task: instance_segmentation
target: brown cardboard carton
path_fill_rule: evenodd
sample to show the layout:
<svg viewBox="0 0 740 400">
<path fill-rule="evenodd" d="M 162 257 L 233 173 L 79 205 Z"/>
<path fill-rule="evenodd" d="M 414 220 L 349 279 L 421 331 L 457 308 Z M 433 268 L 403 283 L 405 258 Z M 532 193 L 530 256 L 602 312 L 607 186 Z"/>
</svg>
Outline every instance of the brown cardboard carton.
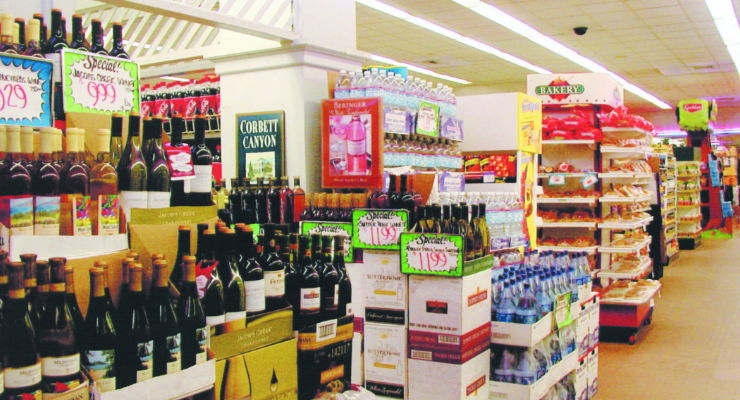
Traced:
<svg viewBox="0 0 740 400">
<path fill-rule="evenodd" d="M 112 253 L 98 256 L 68 260 L 68 265 L 72 266 L 74 270 L 74 276 L 77 301 L 83 315 L 86 315 L 89 301 L 89 291 L 90 287 L 89 274 L 89 269 L 94 265 L 95 261 L 102 261 L 108 263 L 108 283 L 114 304 L 118 305 L 118 300 L 120 295 L 121 283 L 121 272 L 122 262 L 129 250 L 123 250 Z"/>
</svg>

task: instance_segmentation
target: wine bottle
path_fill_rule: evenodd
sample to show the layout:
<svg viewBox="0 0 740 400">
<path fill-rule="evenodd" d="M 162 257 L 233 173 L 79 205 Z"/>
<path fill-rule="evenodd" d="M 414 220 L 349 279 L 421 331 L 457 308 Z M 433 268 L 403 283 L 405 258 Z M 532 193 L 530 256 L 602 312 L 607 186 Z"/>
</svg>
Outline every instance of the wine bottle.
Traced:
<svg viewBox="0 0 740 400">
<path fill-rule="evenodd" d="M 100 20 L 93 17 L 91 24 L 92 28 L 92 32 L 91 41 L 89 52 L 98 54 L 103 55 L 109 55 L 105 48 L 103 28 Z"/>
<path fill-rule="evenodd" d="M 90 50 L 86 47 L 85 40 L 85 32 L 82 25 L 82 16 L 78 14 L 74 14 L 72 17 L 72 39 L 69 43 L 69 48 L 77 50 L 86 51 Z"/>
<path fill-rule="evenodd" d="M 47 38 L 47 31 L 46 26 L 43 22 L 43 15 L 40 13 L 34 13 L 32 19 L 38 21 L 39 27 L 39 45 L 42 49 L 45 47 L 45 43 Z"/>
<path fill-rule="evenodd" d="M 7 262 L 9 262 L 7 252 L 0 249 L 0 299 L 4 299 L 7 298 L 8 284 L 8 279 Z"/>
<path fill-rule="evenodd" d="M 275 225 L 264 225 L 265 234 L 262 237 L 261 249 L 259 261 L 264 272 L 265 284 L 266 307 L 268 311 L 276 310 L 285 306 L 285 266 L 283 261 L 276 249 L 279 238 L 284 235 L 275 234 Z"/>
<path fill-rule="evenodd" d="M 31 175 L 23 161 L 21 150 L 20 126 L 10 125 L 6 126 L 7 146 L 7 152 L 5 161 L 2 169 L 0 172 L 0 195 L 5 196 L 11 196 L 28 195 L 31 191 Z"/>
<path fill-rule="evenodd" d="M 125 50 L 123 46 L 123 34 L 122 32 L 123 28 L 121 22 L 114 22 L 112 25 L 113 38 L 112 47 L 109 53 L 110 56 L 119 58 L 128 59 L 130 58 L 128 54 Z"/>
<path fill-rule="evenodd" d="M 148 178 L 148 170 L 146 162 L 143 156 L 139 138 L 140 126 L 139 128 L 140 118 L 138 113 L 133 112 L 129 114 L 129 121 L 127 142 L 120 159 L 117 168 L 119 188 L 122 205 L 125 210 L 132 208 L 146 208 L 148 199 L 146 191 Z"/>
<path fill-rule="evenodd" d="M 182 135 L 185 129 L 185 123 L 182 117 L 176 112 L 170 120 L 171 131 L 170 134 L 170 146 L 174 148 L 186 148 L 188 146 L 182 142 Z M 181 180 L 171 180 L 170 184 L 171 190 L 171 199 L 170 204 L 172 207 L 179 206 L 188 206 L 185 180 Z"/>
<path fill-rule="evenodd" d="M 19 54 L 23 54 L 25 52 L 26 44 L 26 31 L 25 20 L 22 18 L 15 18 L 14 20 L 18 30 L 17 37 L 17 41 L 14 42 L 17 44 L 17 50 Z M 15 31 L 14 33 L 14 39 L 15 37 Z"/>
<path fill-rule="evenodd" d="M 299 330 L 305 327 L 318 323 L 321 309 L 321 290 L 319 274 L 313 266 L 312 254 L 309 242 L 309 237 L 304 235 L 300 237 L 299 243 L 300 259 L 299 275 L 300 274 L 298 293 L 299 298 L 298 301 L 297 325 L 294 329 Z"/>
<path fill-rule="evenodd" d="M 442 207 L 442 212 L 441 227 L 442 233 L 448 233 L 446 234 L 452 233 L 451 224 L 451 206 L 448 204 L 444 204 Z"/>
<path fill-rule="evenodd" d="M 103 261 L 95 261 L 94 266 L 103 270 L 103 275 L 105 282 L 104 288 L 105 294 L 105 300 L 107 309 L 111 316 L 115 318 L 116 310 L 112 298 L 110 290 L 109 281 L 110 283 L 109 274 L 109 266 L 107 262 Z M 114 318 L 114 325 L 116 321 Z M 92 299 L 89 300 L 92 301 Z"/>
<path fill-rule="evenodd" d="M 42 366 L 37 354 L 36 333 L 26 303 L 25 277 L 24 264 L 17 262 L 12 262 L 9 266 L 9 287 L 7 301 L 3 310 L 3 343 L 5 351 L 4 390 L 3 399 L 40 399 L 42 395 Z"/>
<path fill-rule="evenodd" d="M 455 220 L 454 222 L 453 233 L 463 236 L 464 246 L 464 256 L 465 260 L 471 260 L 475 258 L 475 246 L 473 234 L 467 219 L 468 213 L 468 206 L 464 203 L 459 206 L 453 206 L 453 216 Z"/>
<path fill-rule="evenodd" d="M 97 223 L 93 228 L 93 233 L 98 235 L 114 233 L 118 233 L 115 225 L 111 226 L 104 222 L 101 216 L 105 215 L 101 208 L 105 207 L 109 200 L 106 196 L 118 195 L 118 174 L 116 168 L 111 162 L 109 147 L 111 142 L 110 133 L 107 129 L 98 129 L 97 134 L 98 144 L 99 150 L 96 156 L 96 161 L 90 171 L 89 182 L 90 194 L 98 214 Z"/>
<path fill-rule="evenodd" d="M 48 300 L 51 280 L 51 273 L 49 263 L 47 260 L 38 260 L 36 268 L 37 276 L 37 285 L 38 301 L 37 312 L 40 320 L 45 312 Z"/>
<path fill-rule="evenodd" d="M 205 311 L 207 324 L 211 326 L 222 324 L 225 322 L 224 288 L 218 272 L 216 255 L 215 254 L 215 231 L 211 230 L 206 230 L 203 234 L 203 256 L 199 261 L 199 270 L 211 270 L 210 277 L 205 286 L 202 302 Z"/>
<path fill-rule="evenodd" d="M 170 206 L 170 202 L 171 174 L 164 151 L 162 147 L 162 119 L 158 118 L 154 118 L 151 123 L 149 135 L 150 139 L 149 156 L 147 163 L 149 167 L 147 188 L 148 192 L 148 208 L 165 208 Z"/>
<path fill-rule="evenodd" d="M 408 211 L 409 221 L 409 226 L 413 226 L 415 222 L 414 218 L 416 213 L 416 203 L 413 194 L 409 189 L 407 185 L 408 179 L 408 175 L 401 175 L 400 179 L 401 191 L 398 196 L 400 197 L 399 202 L 399 207 Z"/>
<path fill-rule="evenodd" d="M 39 308 L 40 307 L 37 286 L 36 260 L 37 254 L 21 254 L 20 259 L 23 264 L 24 270 L 24 286 L 26 290 L 26 300 L 28 312 L 32 321 L 34 328 L 38 327 L 38 323 L 40 315 Z"/>
<path fill-rule="evenodd" d="M 185 369 L 197 364 L 203 363 L 207 361 L 207 350 L 210 345 L 210 331 L 206 321 L 206 317 L 201 303 L 198 297 L 195 278 L 196 278 L 196 259 L 192 256 L 183 256 L 184 272 L 181 294 L 178 300 L 177 312 L 181 338 L 182 352 L 182 361 L 181 368 Z"/>
<path fill-rule="evenodd" d="M 64 264 L 65 276 L 66 297 L 67 303 L 75 328 L 76 338 L 81 339 L 81 332 L 84 327 L 84 319 L 78 304 L 76 294 L 74 280 L 74 270 L 72 266 L 66 265 L 66 259 L 61 257 L 49 259 L 51 263 L 58 262 Z"/>
<path fill-rule="evenodd" d="M 123 151 L 122 134 L 123 116 L 118 113 L 113 113 L 111 118 L 110 139 L 109 151 L 110 153 L 110 158 L 109 162 L 113 165 L 114 168 L 118 168 L 119 162 L 121 159 Z"/>
<path fill-rule="evenodd" d="M 402 208 L 401 203 L 401 194 L 396 191 L 396 185 L 397 179 L 396 175 L 389 175 L 389 185 L 387 190 L 388 204 L 391 209 L 398 209 Z"/>
<path fill-rule="evenodd" d="M 67 303 L 65 267 L 65 259 L 53 258 L 48 262 L 52 265 L 51 274 L 50 293 L 48 303 L 40 319 L 38 332 L 39 352 L 42 362 L 42 380 L 45 393 L 54 393 L 66 391 L 78 385 L 81 381 L 80 368 L 80 353 L 77 345 L 76 326 Z"/>
<path fill-rule="evenodd" d="M 346 269 L 344 257 L 345 257 L 344 243 L 346 239 L 346 236 L 339 235 L 334 237 L 334 252 L 333 265 L 338 274 L 338 318 L 348 315 L 353 315 L 352 300 L 352 287 L 350 279 Z"/>
<path fill-rule="evenodd" d="M 44 52 L 46 54 L 59 53 L 63 48 L 67 48 L 68 44 L 64 32 L 64 28 L 62 20 L 62 14 L 61 10 L 56 8 L 51 10 L 51 31 L 47 40 L 44 36 L 45 41 Z"/>
<path fill-rule="evenodd" d="M 183 279 L 182 265 L 183 257 L 191 255 L 190 240 L 191 242 L 191 230 L 189 226 L 185 225 L 181 225 L 178 229 L 178 244 L 176 256 L 172 269 L 172 275 L 169 277 L 171 281 L 179 290 L 181 287 L 181 283 Z"/>
<path fill-rule="evenodd" d="M 332 236 L 326 235 L 321 236 L 321 244 L 323 251 L 323 261 L 318 269 L 321 285 L 321 311 L 320 320 L 323 321 L 331 319 L 338 318 L 339 300 L 339 275 L 333 264 L 332 249 Z"/>
<path fill-rule="evenodd" d="M 476 258 L 482 257 L 483 253 L 483 239 L 482 232 L 480 232 L 478 221 L 478 208 L 477 204 L 473 204 L 470 206 L 471 212 L 471 216 L 470 227 L 472 232 L 474 249 L 473 252 L 473 257 Z"/>
<path fill-rule="evenodd" d="M 82 332 L 81 348 L 83 352 L 83 363 L 94 380 L 99 391 L 104 392 L 116 390 L 116 382 L 116 329 L 106 299 L 106 285 L 105 270 L 93 266 L 90 270 L 91 294 L 91 300 L 89 305 L 84 328 Z"/>
<path fill-rule="evenodd" d="M 115 357 L 119 361 L 117 382 L 119 389 L 133 384 L 145 381 L 153 377 L 154 362 L 153 358 L 154 346 L 149 317 L 145 304 L 143 289 L 143 269 L 141 264 L 130 264 L 128 275 L 130 279 L 127 287 L 125 301 L 122 297 L 119 308 L 121 316 L 119 325 L 118 338 L 119 346 Z"/>
<path fill-rule="evenodd" d="M 236 259 L 236 244 L 235 231 L 227 228 L 220 239 L 217 243 L 218 248 L 217 253 L 219 257 L 218 264 L 218 274 L 224 285 L 224 298 L 225 318 L 226 322 L 246 318 L 246 299 L 244 282 L 238 271 L 238 267 Z"/>
<path fill-rule="evenodd" d="M 196 226 L 196 251 L 194 255 L 196 258 L 196 264 L 201 262 L 203 260 L 205 248 L 203 246 L 203 238 L 205 231 L 209 230 L 209 223 L 198 223 Z M 196 269 L 197 272 L 197 266 Z"/>
<path fill-rule="evenodd" d="M 298 242 L 298 234 L 291 234 L 289 238 L 285 236 L 278 237 L 279 255 L 285 267 L 285 298 L 287 302 L 293 309 L 293 316 L 294 326 L 297 326 L 297 318 L 299 310 L 300 277 L 297 264 Z"/>
<path fill-rule="evenodd" d="M 281 210 L 280 209 L 280 190 L 275 178 L 273 177 L 269 177 L 269 188 L 267 194 L 267 210 L 268 222 L 275 224 L 280 223 Z"/>
<path fill-rule="evenodd" d="M 292 211 L 293 223 L 294 223 L 293 230 L 297 232 L 297 225 L 300 221 L 301 216 L 303 213 L 305 205 L 305 191 L 301 188 L 300 183 L 300 177 L 294 177 L 294 189 L 293 187 L 290 203 L 293 209 Z"/>
<path fill-rule="evenodd" d="M 26 29 L 27 42 L 23 54 L 27 56 L 43 58 L 42 45 L 40 39 L 40 23 L 36 18 L 29 20 Z"/>
<path fill-rule="evenodd" d="M 244 282 L 246 301 L 246 309 L 247 315 L 252 315 L 265 312 L 266 281 L 261 263 L 257 258 L 257 254 L 255 248 L 252 229 L 246 226 L 241 226 L 237 232 L 237 239 L 239 250 L 238 265 L 239 273 Z"/>
<path fill-rule="evenodd" d="M 239 184 L 240 180 L 237 178 L 232 178 L 230 181 L 230 190 L 228 195 L 229 207 L 234 223 L 244 223 L 244 214 L 242 206 L 241 197 L 241 193 L 243 189 Z"/>
<path fill-rule="evenodd" d="M 479 230 L 482 236 L 482 254 L 486 255 L 490 253 L 491 243 L 490 234 L 486 217 L 486 204 L 481 203 L 478 205 L 479 211 L 478 210 L 479 217 L 478 222 L 479 226 Z"/>
<path fill-rule="evenodd" d="M 256 198 L 255 187 L 252 183 L 248 178 L 244 178 L 243 182 L 245 186 L 241 192 L 241 205 L 243 214 L 244 214 L 242 223 L 251 224 L 257 223 L 258 218 L 257 215 L 257 207 Z"/>
<path fill-rule="evenodd" d="M 200 115 L 195 118 L 195 142 L 191 150 L 191 153 L 195 171 L 195 178 L 190 181 L 190 189 L 188 195 L 188 203 L 192 206 L 209 206 L 213 204 L 211 188 L 212 174 L 212 155 L 210 150 L 205 144 L 205 132 L 207 121 L 206 116 Z"/>
<path fill-rule="evenodd" d="M 153 266 L 153 286 L 150 293 L 148 314 L 150 319 L 150 325 L 154 343 L 154 377 L 181 371 L 181 339 L 177 317 L 169 297 L 168 267 L 165 260 L 156 260 Z"/>
<path fill-rule="evenodd" d="M 293 217 L 293 211 L 294 207 L 292 203 L 293 197 L 293 190 L 290 189 L 289 185 L 288 176 L 282 176 L 280 182 L 280 224 L 291 224 L 294 222 Z"/>
<path fill-rule="evenodd" d="M 429 214 L 428 209 L 426 206 L 417 207 L 416 214 L 413 219 L 415 220 L 415 224 L 412 226 L 411 231 L 418 233 L 423 233 L 428 232 L 427 223 L 427 214 Z"/>
<path fill-rule="evenodd" d="M 13 29 L 14 25 L 13 20 L 13 15 L 6 13 L 2 13 L 0 16 L 0 52 L 14 54 L 18 54 L 18 49 L 17 45 L 13 41 Z"/>
<path fill-rule="evenodd" d="M 257 189 L 255 193 L 255 201 L 256 213 L 257 219 L 255 223 L 264 224 L 269 222 L 269 217 L 267 201 L 268 192 L 268 188 L 266 184 L 265 180 L 258 178 L 258 185 Z"/>
<path fill-rule="evenodd" d="M 33 172 L 35 167 L 34 156 L 34 135 L 33 128 L 29 126 L 22 126 L 21 129 L 21 151 L 24 165 L 26 166 L 27 170 L 31 173 L 33 179 Z"/>
<path fill-rule="evenodd" d="M 442 227 L 441 223 L 442 209 L 439 204 L 433 204 L 431 207 L 431 218 L 429 218 L 427 223 L 429 231 L 432 233 L 442 233 Z"/>
</svg>

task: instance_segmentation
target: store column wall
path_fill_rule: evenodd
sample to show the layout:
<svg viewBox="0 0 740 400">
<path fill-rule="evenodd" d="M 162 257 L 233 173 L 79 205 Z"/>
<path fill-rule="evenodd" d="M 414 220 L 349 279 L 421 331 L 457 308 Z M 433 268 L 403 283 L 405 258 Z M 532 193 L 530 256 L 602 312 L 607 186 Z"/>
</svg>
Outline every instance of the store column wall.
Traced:
<svg viewBox="0 0 740 400">
<path fill-rule="evenodd" d="M 362 60 L 356 53 L 355 8 L 354 2 L 342 0 L 295 0 L 294 5 L 294 30 L 302 37 L 294 43 L 276 48 L 210 57 L 221 80 L 222 128 L 221 137 L 224 180 L 236 176 L 237 159 L 236 136 L 236 114 L 280 110 L 285 111 L 285 141 L 286 175 L 302 177 L 304 188 L 310 191 L 320 188 L 320 101 L 328 97 L 327 71 L 353 70 L 360 69 Z"/>
</svg>

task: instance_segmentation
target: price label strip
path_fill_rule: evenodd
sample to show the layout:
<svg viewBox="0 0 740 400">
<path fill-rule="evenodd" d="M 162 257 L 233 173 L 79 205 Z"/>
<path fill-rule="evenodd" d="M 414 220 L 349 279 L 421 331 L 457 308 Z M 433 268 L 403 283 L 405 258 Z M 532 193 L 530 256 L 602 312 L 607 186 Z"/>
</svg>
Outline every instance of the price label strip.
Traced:
<svg viewBox="0 0 740 400">
<path fill-rule="evenodd" d="M 565 185 L 566 178 L 564 174 L 551 174 L 548 178 L 548 185 L 551 186 L 561 186 Z"/>
<path fill-rule="evenodd" d="M 407 274 L 434 275 L 458 277 L 463 275 L 463 238 L 459 235 L 440 234 L 404 233 L 401 237 L 401 272 Z"/>
<path fill-rule="evenodd" d="M 44 59 L 7 54 L 0 54 L 0 124 L 7 125 L 42 126 L 51 126 L 53 121 L 52 110 L 52 79 L 53 63 Z"/>
<path fill-rule="evenodd" d="M 62 75 L 64 108 L 66 112 L 81 112 L 107 114 L 117 112 L 124 113 L 140 111 L 139 64 L 128 60 L 66 49 L 62 53 Z"/>
<path fill-rule="evenodd" d="M 400 235 L 408 229 L 408 212 L 404 210 L 360 209 L 353 210 L 352 219 L 353 232 L 352 239 L 353 248 L 362 249 L 399 250 Z"/>
<path fill-rule="evenodd" d="M 302 221 L 300 228 L 301 234 L 328 234 L 334 236 L 340 235 L 344 237 L 345 262 L 353 262 L 354 258 L 353 255 L 352 238 L 353 228 L 351 223 L 347 222 L 330 222 L 308 221 Z"/>
<path fill-rule="evenodd" d="M 582 179 L 582 186 L 584 189 L 588 189 L 594 186 L 594 184 L 598 182 L 598 175 L 595 173 L 587 173 Z"/>
<path fill-rule="evenodd" d="M 569 325 L 573 322 L 571 312 L 570 301 L 571 293 L 566 293 L 557 297 L 554 303 L 553 314 L 557 328 L 560 329 Z"/>
</svg>

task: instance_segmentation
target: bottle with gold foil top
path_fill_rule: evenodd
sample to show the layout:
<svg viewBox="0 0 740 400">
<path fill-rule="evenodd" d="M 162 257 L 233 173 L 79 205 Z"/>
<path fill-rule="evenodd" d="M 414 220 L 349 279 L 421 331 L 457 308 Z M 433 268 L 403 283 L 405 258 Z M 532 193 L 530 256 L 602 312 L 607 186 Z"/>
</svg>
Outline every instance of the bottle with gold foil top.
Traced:
<svg viewBox="0 0 740 400">
<path fill-rule="evenodd" d="M 117 357 L 119 364 L 117 385 L 118 389 L 153 378 L 153 357 L 154 345 L 148 313 L 146 309 L 143 291 L 143 269 L 141 264 L 134 263 L 128 266 L 128 280 L 125 300 L 123 296 L 119 306 L 120 324 Z M 132 263 L 134 259 L 129 259 Z"/>
<path fill-rule="evenodd" d="M 19 126 L 9 125 L 6 128 L 7 145 L 6 154 L 6 158 L 0 171 L 0 195 L 5 196 L 17 196 L 30 194 L 31 190 L 31 174 L 23 160 L 21 149 L 21 131 Z"/>
<path fill-rule="evenodd" d="M 75 330 L 75 325 L 67 301 L 65 267 L 65 259 L 53 258 L 49 262 L 51 266 L 51 281 L 49 285 L 49 295 L 47 305 L 40 319 L 38 332 L 39 352 L 42 362 L 42 379 L 45 393 L 54 393 L 68 390 L 80 384 L 80 357 Z M 38 271 L 42 271 L 40 260 Z M 41 278 L 39 287 L 43 286 Z"/>
<path fill-rule="evenodd" d="M 81 332 L 81 348 L 83 352 L 83 364 L 89 372 L 100 392 L 108 392 L 116 389 L 116 357 L 117 335 L 112 316 L 108 307 L 106 299 L 106 284 L 105 271 L 101 268 L 94 267 L 90 269 L 91 295 L 91 300 L 89 305 L 84 328 Z"/>
<path fill-rule="evenodd" d="M 53 150 L 53 145 L 56 138 L 55 132 L 55 128 L 43 127 L 40 134 L 40 145 L 38 157 L 36 164 L 33 170 L 32 189 L 33 194 L 37 196 L 55 196 L 59 195 L 60 179 L 59 173 L 53 162 L 52 156 Z"/>
<path fill-rule="evenodd" d="M 181 294 L 178 300 L 177 312 L 180 329 L 182 354 L 182 369 L 188 368 L 194 365 L 203 363 L 207 361 L 207 350 L 210 345 L 210 330 L 206 322 L 206 316 L 197 293 L 196 280 L 196 258 L 193 256 L 185 256 L 183 259 L 183 277 Z"/>
<path fill-rule="evenodd" d="M 26 289 L 26 297 L 27 308 L 34 328 L 38 326 L 38 322 L 40 314 L 38 309 L 39 305 L 39 299 L 37 287 L 36 260 L 37 256 L 36 254 L 21 254 L 20 258 L 24 268 L 24 286 Z"/>
<path fill-rule="evenodd" d="M 58 258 L 51 258 L 50 263 L 58 262 L 65 265 L 64 269 L 65 271 L 65 284 L 67 304 L 75 326 L 75 330 L 77 334 L 77 339 L 79 339 L 80 335 L 79 333 L 84 326 L 84 319 L 78 304 L 76 294 L 74 279 L 74 270 L 72 266 L 66 265 L 66 258 L 60 257 Z"/>
<path fill-rule="evenodd" d="M 37 353 L 36 333 L 26 303 L 24 281 L 25 276 L 24 265 L 18 262 L 14 262 L 9 264 L 9 287 L 8 296 L 4 309 L 4 338 L 3 343 L 5 347 L 6 359 L 4 374 L 4 399 L 40 399 L 42 395 L 42 366 Z"/>
<path fill-rule="evenodd" d="M 2 52 L 14 54 L 18 53 L 18 49 L 16 45 L 13 41 L 13 32 L 14 24 L 12 15 L 7 13 L 2 13 L 0 16 L 0 52 Z"/>
<path fill-rule="evenodd" d="M 153 267 L 152 289 L 150 293 L 148 313 L 154 342 L 154 376 L 158 376 L 181 371 L 181 337 L 177 317 L 169 295 L 169 273 L 166 259 L 154 260 Z"/>
</svg>

